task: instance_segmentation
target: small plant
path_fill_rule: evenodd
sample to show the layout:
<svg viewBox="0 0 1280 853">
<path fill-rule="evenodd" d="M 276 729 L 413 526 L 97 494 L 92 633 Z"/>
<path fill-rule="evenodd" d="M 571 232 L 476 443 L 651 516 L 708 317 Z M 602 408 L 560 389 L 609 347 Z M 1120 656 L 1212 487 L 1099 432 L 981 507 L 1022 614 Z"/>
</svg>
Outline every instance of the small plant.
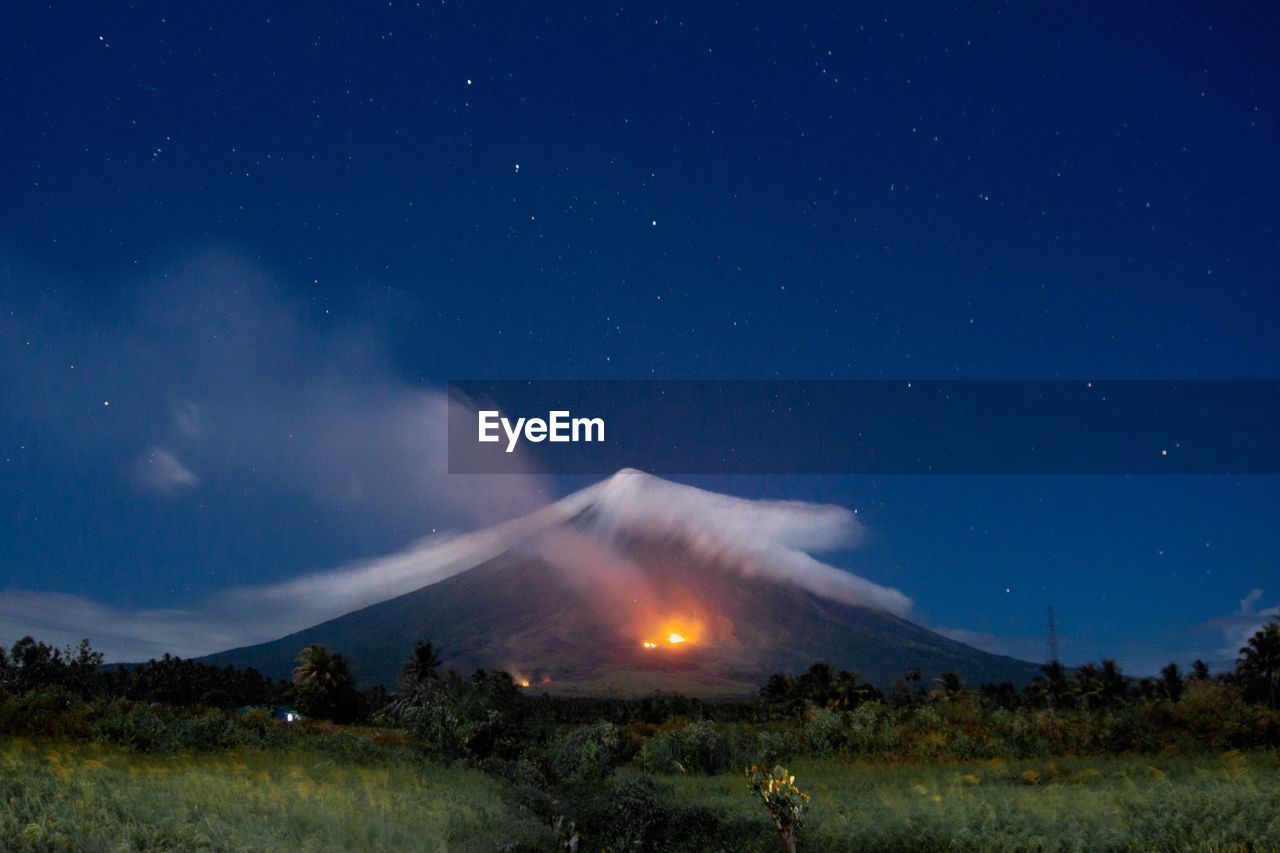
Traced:
<svg viewBox="0 0 1280 853">
<path fill-rule="evenodd" d="M 781 766 L 775 767 L 771 772 L 767 772 L 755 764 L 747 772 L 749 789 L 752 795 L 760 800 L 772 819 L 780 842 L 786 853 L 796 853 L 796 832 L 801 825 L 809 807 L 809 794 L 796 786 L 794 776 Z"/>
</svg>

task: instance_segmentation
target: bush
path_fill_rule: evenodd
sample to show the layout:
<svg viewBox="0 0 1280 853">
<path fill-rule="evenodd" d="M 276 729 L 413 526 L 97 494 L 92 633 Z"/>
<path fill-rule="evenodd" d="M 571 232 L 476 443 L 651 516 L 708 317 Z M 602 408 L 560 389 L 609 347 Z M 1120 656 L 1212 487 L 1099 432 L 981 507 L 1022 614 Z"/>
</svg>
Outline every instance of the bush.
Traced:
<svg viewBox="0 0 1280 853">
<path fill-rule="evenodd" d="M 142 752 L 171 753 L 187 750 L 207 751 L 242 745 L 259 745 L 252 729 L 238 726 L 223 712 L 213 709 L 197 714 L 176 712 L 162 707 L 129 706 L 113 703 L 103 707 L 91 727 L 92 739 L 122 745 Z"/>
<path fill-rule="evenodd" d="M 730 822 L 721 812 L 707 807 L 676 802 L 671 792 L 646 774 L 625 774 L 613 786 L 596 788 L 590 797 L 571 803 L 565 820 L 574 824 L 580 839 L 580 849 L 685 851 L 700 853 L 711 851 L 748 849 L 759 834 L 759 827 L 746 821 Z"/>
<path fill-rule="evenodd" d="M 846 741 L 850 751 L 858 755 L 882 757 L 897 750 L 900 745 L 893 710 L 878 702 L 868 702 L 860 705 L 849 713 Z"/>
<path fill-rule="evenodd" d="M 806 715 L 803 729 L 805 741 L 810 755 L 817 757 L 829 756 L 844 744 L 843 719 L 841 714 L 828 708 L 811 709 Z"/>
<path fill-rule="evenodd" d="M 639 763 L 644 769 L 656 772 L 697 772 L 712 774 L 721 772 L 743 762 L 744 753 L 736 748 L 737 737 L 730 738 L 709 721 L 699 720 L 680 729 L 663 732 L 646 741 L 640 752 Z"/>
<path fill-rule="evenodd" d="M 53 686 L 14 696 L 0 698 L 0 732 L 17 735 L 77 738 L 88 737 L 90 730 L 88 719 L 89 707 L 81 703 L 78 696 L 62 686 Z"/>
<path fill-rule="evenodd" d="M 546 748 L 544 764 L 549 777 L 559 784 L 574 784 L 598 782 L 608 776 L 614 768 L 621 765 L 626 759 L 626 741 L 621 730 L 611 723 L 604 722 L 591 725 L 577 726 L 566 731 L 550 742 Z"/>
<path fill-rule="evenodd" d="M 793 757 L 801 752 L 802 745 L 797 737 L 791 732 L 782 730 L 767 730 L 759 732 L 756 736 L 755 756 L 754 763 L 776 764 L 790 761 Z"/>
</svg>

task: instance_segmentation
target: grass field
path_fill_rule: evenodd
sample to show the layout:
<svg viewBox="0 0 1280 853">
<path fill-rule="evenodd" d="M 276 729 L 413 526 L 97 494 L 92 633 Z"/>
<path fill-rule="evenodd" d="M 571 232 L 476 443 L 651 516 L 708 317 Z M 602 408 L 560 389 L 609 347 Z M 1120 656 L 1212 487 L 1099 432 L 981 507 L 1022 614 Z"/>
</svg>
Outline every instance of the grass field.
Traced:
<svg viewBox="0 0 1280 853">
<path fill-rule="evenodd" d="M 410 763 L 348 764 L 312 754 L 249 750 L 189 755 L 143 755 L 108 747 L 43 741 L 0 740 L 0 850 L 493 850 L 518 836 L 548 844 L 548 832 L 514 816 L 498 781 L 475 771 Z M 925 765 L 845 765 L 832 760 L 797 763 L 792 769 L 813 798 L 813 809 L 799 836 L 799 850 L 1185 850 L 1280 850 L 1280 761 L 1274 755 L 1229 753 L 1195 757 L 1134 757 Z M 707 806 L 724 817 L 726 849 L 775 851 L 764 815 L 747 796 L 741 775 L 664 777 L 660 780 L 673 801 Z"/>
<path fill-rule="evenodd" d="M 420 765 L 344 765 L 313 755 L 258 750 L 189 755 L 145 755 L 89 744 L 0 740 L 0 850 L 444 850 L 495 849 L 502 835 L 510 833 L 497 782 L 478 772 L 459 769 L 435 772 Z"/>
<path fill-rule="evenodd" d="M 803 788 L 812 793 L 812 809 L 799 837 L 801 850 L 863 851 L 932 849 L 989 850 L 1280 850 L 1280 760 L 1274 755 L 1229 753 L 1222 755 L 1176 758 L 1144 756 L 1011 762 L 1002 760 L 949 765 L 846 766 L 830 761 L 797 763 L 790 768 Z M 741 778 L 684 776 L 671 783 L 681 799 L 702 802 L 745 817 L 757 807 L 743 798 Z"/>
</svg>

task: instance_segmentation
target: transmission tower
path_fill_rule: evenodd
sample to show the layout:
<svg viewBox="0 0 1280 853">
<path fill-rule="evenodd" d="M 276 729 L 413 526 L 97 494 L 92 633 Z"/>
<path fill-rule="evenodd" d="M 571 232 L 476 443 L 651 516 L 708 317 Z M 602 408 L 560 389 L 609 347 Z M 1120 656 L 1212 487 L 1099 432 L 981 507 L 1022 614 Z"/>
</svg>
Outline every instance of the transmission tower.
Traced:
<svg viewBox="0 0 1280 853">
<path fill-rule="evenodd" d="M 1047 627 L 1048 635 L 1048 646 L 1050 662 L 1055 663 L 1059 662 L 1059 655 L 1055 616 L 1053 606 L 1049 606 Z"/>
</svg>

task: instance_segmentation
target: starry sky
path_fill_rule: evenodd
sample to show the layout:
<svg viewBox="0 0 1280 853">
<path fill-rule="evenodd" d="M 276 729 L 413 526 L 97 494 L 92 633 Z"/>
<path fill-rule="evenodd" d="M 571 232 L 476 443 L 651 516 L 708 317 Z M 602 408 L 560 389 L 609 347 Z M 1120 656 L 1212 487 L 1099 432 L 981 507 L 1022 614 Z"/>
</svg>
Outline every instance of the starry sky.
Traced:
<svg viewBox="0 0 1280 853">
<path fill-rule="evenodd" d="M 639 379 L 644 378 L 1274 378 L 1279 376 L 1280 72 L 1270 51 L 1280 33 L 1280 9 L 1262 4 L 810 4 L 784 13 L 776 4 L 490 6 L 432 2 L 184 5 L 16 4 L 0 29 L 0 593 L 0 630 L 37 630 L 61 611 L 120 621 L 128 613 L 182 611 L 225 590 L 273 583 L 392 552 L 436 530 L 471 528 L 512 516 L 590 481 L 546 476 L 515 483 L 444 475 L 442 437 L 429 430 L 449 378 Z M 1201 655 L 1219 666 L 1280 600 L 1280 485 L 1273 476 L 678 477 L 729 494 L 836 502 L 857 510 L 871 537 L 833 561 L 912 596 L 921 622 L 990 649 L 1043 659 L 1046 606 L 1054 605 L 1067 662 L 1110 655 L 1136 673 Z"/>
</svg>

